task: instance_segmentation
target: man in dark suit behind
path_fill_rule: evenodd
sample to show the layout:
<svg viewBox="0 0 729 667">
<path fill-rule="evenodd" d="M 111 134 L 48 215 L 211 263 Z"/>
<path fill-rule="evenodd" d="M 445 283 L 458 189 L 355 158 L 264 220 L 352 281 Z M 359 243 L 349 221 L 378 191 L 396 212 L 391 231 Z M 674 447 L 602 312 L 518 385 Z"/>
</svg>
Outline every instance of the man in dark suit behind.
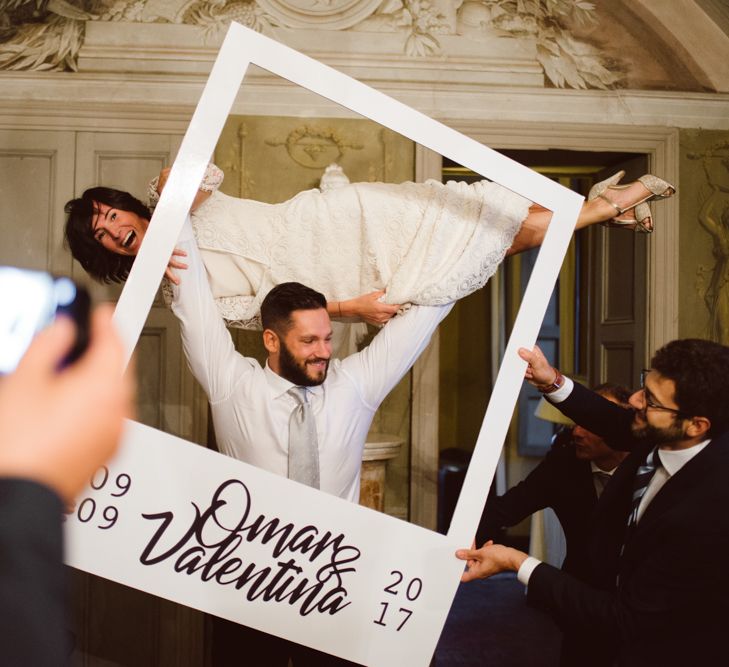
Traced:
<svg viewBox="0 0 729 667">
<path fill-rule="evenodd" d="M 519 352 L 529 364 L 525 377 L 550 395 L 551 401 L 576 422 L 631 451 L 606 488 L 596 508 L 590 554 L 593 582 L 592 586 L 512 548 L 488 544 L 478 550 L 461 550 L 456 555 L 469 563 L 463 581 L 486 577 L 504 570 L 516 570 L 520 581 L 528 585 L 528 602 L 550 614 L 564 629 L 591 637 L 597 655 L 609 655 L 621 666 L 721 665 L 727 660 L 724 643 L 729 610 L 729 433 L 729 348 L 707 341 L 692 339 L 671 342 L 656 353 L 641 389 L 629 399 L 634 410 L 625 410 L 565 378 L 549 365 L 539 350 Z"/>
<path fill-rule="evenodd" d="M 628 453 L 613 449 L 598 435 L 576 424 L 562 439 L 555 442 L 545 457 L 528 476 L 504 494 L 488 500 L 477 536 L 477 543 L 481 544 L 499 533 L 502 528 L 514 526 L 537 511 L 547 508 L 553 509 L 564 531 L 567 550 L 562 570 L 587 581 L 587 546 L 590 522 L 597 501 L 609 479 Z M 627 408 L 630 392 L 623 386 L 606 383 L 595 387 L 594 391 L 607 399 Z"/>
<path fill-rule="evenodd" d="M 591 582 L 588 554 L 588 541 L 593 514 L 598 500 L 608 481 L 628 453 L 613 449 L 599 436 L 576 424 L 561 440 L 555 442 L 546 456 L 528 476 L 504 494 L 488 500 L 477 536 L 477 544 L 481 544 L 497 535 L 503 527 L 512 527 L 535 512 L 549 507 L 553 509 L 564 531 L 567 549 L 562 569 L 584 582 Z M 563 667 L 599 667 L 590 642 L 585 643 L 579 633 L 564 633 L 559 663 Z M 627 409 L 630 393 L 624 386 L 606 383 L 595 387 L 594 392 Z"/>
</svg>

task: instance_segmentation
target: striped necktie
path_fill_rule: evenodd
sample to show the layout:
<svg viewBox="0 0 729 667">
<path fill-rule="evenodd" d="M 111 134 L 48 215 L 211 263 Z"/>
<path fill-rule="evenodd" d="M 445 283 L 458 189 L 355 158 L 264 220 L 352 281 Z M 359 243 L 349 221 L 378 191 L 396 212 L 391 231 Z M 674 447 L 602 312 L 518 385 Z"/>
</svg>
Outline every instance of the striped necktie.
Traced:
<svg viewBox="0 0 729 667">
<path fill-rule="evenodd" d="M 638 509 L 647 489 L 657 471 L 661 466 L 661 458 L 658 454 L 658 446 L 652 448 L 642 465 L 638 467 L 633 484 L 633 497 L 627 526 L 625 528 L 625 537 L 623 544 L 620 548 L 620 559 L 625 552 L 625 547 L 633 536 L 633 533 L 638 522 Z M 619 572 L 615 580 L 616 585 L 620 585 L 620 574 Z"/>
<path fill-rule="evenodd" d="M 648 455 L 644 463 L 638 468 L 633 486 L 633 490 L 631 510 L 627 524 L 630 532 L 637 523 L 638 517 L 638 510 L 642 499 L 655 473 L 661 466 L 661 462 L 657 446 Z"/>
<path fill-rule="evenodd" d="M 320 489 L 320 479 L 318 441 L 315 421 L 312 409 L 307 396 L 307 389 L 303 387 L 294 387 L 287 392 L 296 400 L 297 405 L 292 411 L 289 422 L 288 478 L 315 488 Z"/>
<path fill-rule="evenodd" d="M 633 485 L 633 491 L 631 509 L 627 522 L 625 537 L 621 549 L 620 554 L 621 558 L 627 544 L 631 539 L 638 521 L 638 512 L 641 501 L 656 471 L 662 466 L 657 446 L 647 454 L 645 461 L 637 470 Z"/>
</svg>

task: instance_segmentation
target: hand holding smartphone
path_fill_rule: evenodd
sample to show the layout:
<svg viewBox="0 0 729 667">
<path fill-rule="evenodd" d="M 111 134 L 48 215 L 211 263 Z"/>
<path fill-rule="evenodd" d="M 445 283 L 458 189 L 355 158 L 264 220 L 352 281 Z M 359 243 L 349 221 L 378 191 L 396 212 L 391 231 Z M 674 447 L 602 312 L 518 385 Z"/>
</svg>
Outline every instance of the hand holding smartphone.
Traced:
<svg viewBox="0 0 729 667">
<path fill-rule="evenodd" d="M 111 306 L 103 305 L 90 313 L 88 293 L 67 278 L 57 278 L 41 272 L 0 267 L 0 477 L 31 480 L 51 488 L 67 505 L 84 486 L 92 474 L 117 448 L 125 419 L 133 416 L 134 372 L 124 372 L 125 358 L 123 344 L 113 323 Z M 76 327 L 64 326 L 57 318 L 72 318 Z"/>
<path fill-rule="evenodd" d="M 79 358 L 88 345 L 90 301 L 88 292 L 68 278 L 56 278 L 45 272 L 2 266 L 0 270 L 0 374 L 8 374 L 14 370 L 36 334 L 59 316 L 71 317 L 76 326 L 76 340 L 60 367 L 64 367 Z"/>
</svg>

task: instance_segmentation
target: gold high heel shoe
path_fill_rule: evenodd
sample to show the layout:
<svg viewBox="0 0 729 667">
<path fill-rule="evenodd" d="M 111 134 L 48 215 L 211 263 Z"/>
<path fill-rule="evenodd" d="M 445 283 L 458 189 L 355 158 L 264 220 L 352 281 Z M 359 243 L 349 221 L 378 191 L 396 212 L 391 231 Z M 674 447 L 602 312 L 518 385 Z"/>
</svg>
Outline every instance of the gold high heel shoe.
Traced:
<svg viewBox="0 0 729 667">
<path fill-rule="evenodd" d="M 606 226 L 621 226 L 632 229 L 637 232 L 646 233 L 652 233 L 653 229 L 650 209 L 647 202 L 670 197 L 676 192 L 675 186 L 655 176 L 649 174 L 641 176 L 638 181 L 651 193 L 644 198 L 625 207 L 620 207 L 604 194 L 608 189 L 621 190 L 629 188 L 632 184 L 620 185 L 616 184 L 625 172 L 619 172 L 612 177 L 593 186 L 588 195 L 588 200 L 601 198 L 615 208 L 618 215 L 610 220 L 600 223 Z M 635 217 L 621 217 L 633 209 Z"/>
<path fill-rule="evenodd" d="M 624 176 L 626 171 L 621 170 L 608 178 L 592 186 L 588 194 L 588 200 L 592 200 L 602 195 L 607 188 L 616 186 Z"/>
<path fill-rule="evenodd" d="M 635 218 L 626 217 L 616 218 L 600 223 L 604 226 L 609 227 L 620 227 L 632 230 L 637 233 L 645 233 L 649 234 L 653 232 L 653 228 L 652 217 L 649 205 L 646 201 L 638 204 L 633 208 Z"/>
<path fill-rule="evenodd" d="M 624 207 L 619 207 L 616 203 L 606 196 L 605 192 L 609 189 L 618 190 L 624 190 L 629 188 L 633 184 L 617 185 L 617 182 L 611 183 L 618 174 L 593 186 L 588 195 L 588 199 L 591 200 L 599 197 L 607 202 L 614 207 L 618 214 L 621 215 L 640 204 L 649 202 L 658 199 L 670 198 L 676 191 L 675 187 L 669 183 L 655 176 L 649 174 L 644 175 L 637 179 L 649 192 L 650 194 L 639 200 Z"/>
</svg>

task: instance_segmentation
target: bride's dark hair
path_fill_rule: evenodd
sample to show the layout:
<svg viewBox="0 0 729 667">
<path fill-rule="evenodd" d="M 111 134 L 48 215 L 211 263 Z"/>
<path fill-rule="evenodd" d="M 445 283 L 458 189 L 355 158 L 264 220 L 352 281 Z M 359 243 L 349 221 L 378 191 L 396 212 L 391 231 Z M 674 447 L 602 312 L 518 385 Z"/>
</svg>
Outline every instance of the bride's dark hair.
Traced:
<svg viewBox="0 0 729 667">
<path fill-rule="evenodd" d="M 92 277 L 102 282 L 123 282 L 127 278 L 135 257 L 117 254 L 103 247 L 94 237 L 92 220 L 98 209 L 98 204 L 104 204 L 110 207 L 134 213 L 148 221 L 151 217 L 149 209 L 139 200 L 127 192 L 105 187 L 94 187 L 86 190 L 81 197 L 67 202 L 64 208 L 67 218 L 65 229 L 65 244 L 70 250 L 73 256 Z"/>
</svg>

